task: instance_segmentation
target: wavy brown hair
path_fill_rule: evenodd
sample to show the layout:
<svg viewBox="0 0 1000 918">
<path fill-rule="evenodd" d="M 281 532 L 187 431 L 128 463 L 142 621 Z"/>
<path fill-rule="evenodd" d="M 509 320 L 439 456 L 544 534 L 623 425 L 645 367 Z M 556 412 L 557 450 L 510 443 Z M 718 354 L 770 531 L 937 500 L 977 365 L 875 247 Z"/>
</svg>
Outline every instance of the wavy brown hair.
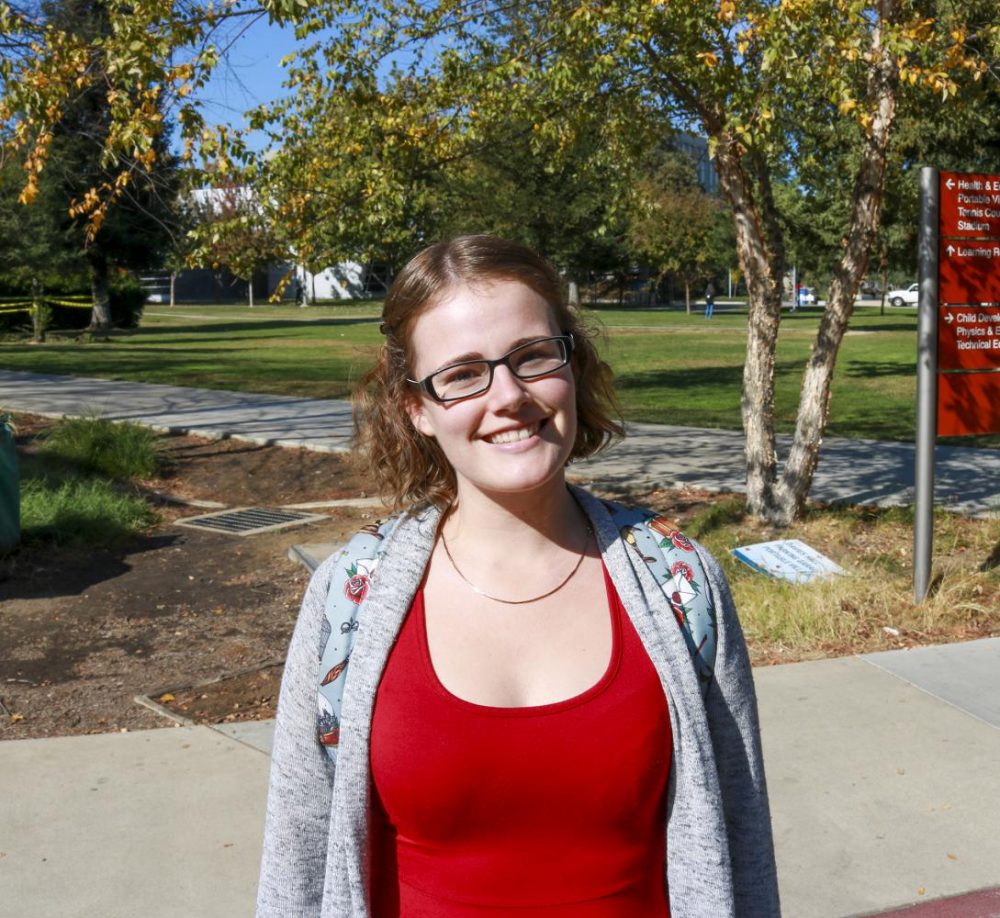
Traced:
<svg viewBox="0 0 1000 918">
<path fill-rule="evenodd" d="M 456 287 L 497 280 L 521 282 L 541 296 L 551 308 L 561 333 L 574 335 L 573 364 L 576 386 L 577 432 L 570 459 L 587 458 L 624 434 L 610 367 L 600 359 L 592 340 L 596 334 L 568 304 L 560 277 L 550 262 L 521 244 L 486 235 L 468 235 L 432 245 L 414 256 L 396 277 L 384 303 L 381 329 L 386 338 L 373 367 L 363 376 L 354 394 L 355 459 L 365 475 L 373 478 L 381 496 L 396 509 L 412 504 L 430 503 L 445 507 L 455 498 L 456 484 L 453 470 L 436 440 L 415 430 L 406 407 L 417 396 L 407 377 L 413 375 L 408 347 L 415 319 Z"/>
</svg>

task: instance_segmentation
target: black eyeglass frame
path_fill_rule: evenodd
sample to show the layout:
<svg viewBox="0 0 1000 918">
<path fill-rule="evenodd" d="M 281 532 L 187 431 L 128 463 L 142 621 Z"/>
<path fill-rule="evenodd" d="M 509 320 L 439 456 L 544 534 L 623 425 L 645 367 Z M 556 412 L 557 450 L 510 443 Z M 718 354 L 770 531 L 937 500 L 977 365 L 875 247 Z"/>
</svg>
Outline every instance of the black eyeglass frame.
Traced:
<svg viewBox="0 0 1000 918">
<path fill-rule="evenodd" d="M 531 340 L 518 345 L 497 359 L 483 358 L 461 361 L 439 368 L 420 380 L 416 380 L 407 378 L 407 382 L 416 386 L 436 402 L 444 404 L 476 397 L 488 391 L 492 386 L 495 368 L 503 365 L 517 378 L 523 381 L 530 381 L 548 376 L 560 370 L 570 362 L 574 349 L 574 340 L 572 334 L 545 337 Z M 442 397 L 434 389 L 431 379 L 440 373 L 460 367 L 474 364 L 486 364 L 488 368 L 488 379 L 485 386 L 477 391 L 452 397 Z M 564 349 L 564 361 L 557 366 L 536 374 L 522 375 L 510 362 L 511 356 L 525 347 L 549 341 L 560 341 Z"/>
</svg>

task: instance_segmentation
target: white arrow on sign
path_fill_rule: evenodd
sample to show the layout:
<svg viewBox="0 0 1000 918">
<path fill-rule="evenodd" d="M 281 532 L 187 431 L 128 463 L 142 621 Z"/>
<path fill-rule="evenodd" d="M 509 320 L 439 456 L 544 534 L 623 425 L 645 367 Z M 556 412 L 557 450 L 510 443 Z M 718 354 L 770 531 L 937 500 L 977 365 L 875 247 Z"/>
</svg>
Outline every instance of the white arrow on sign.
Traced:
<svg viewBox="0 0 1000 918">
<path fill-rule="evenodd" d="M 950 256 L 954 255 L 955 251 L 956 251 L 954 247 L 952 245 L 948 245 L 946 249 L 947 254 Z"/>
<path fill-rule="evenodd" d="M 953 179 L 949 178 L 945 183 L 946 187 L 950 190 L 954 187 L 954 183 Z"/>
<path fill-rule="evenodd" d="M 945 314 L 945 321 L 950 324 L 952 324 L 955 320 L 954 321 L 954 316 L 951 312 Z"/>
</svg>

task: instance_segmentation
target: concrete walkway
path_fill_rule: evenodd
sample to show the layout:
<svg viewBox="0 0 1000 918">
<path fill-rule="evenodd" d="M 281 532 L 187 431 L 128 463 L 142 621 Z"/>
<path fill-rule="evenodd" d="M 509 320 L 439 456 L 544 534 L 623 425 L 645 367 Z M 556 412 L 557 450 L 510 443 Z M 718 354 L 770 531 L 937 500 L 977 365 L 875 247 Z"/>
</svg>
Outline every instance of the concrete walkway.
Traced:
<svg viewBox="0 0 1000 918">
<path fill-rule="evenodd" d="M 1000 638 L 960 644 L 756 669 L 765 758 L 771 797 L 784 914 L 790 918 L 849 918 L 907 906 L 906 918 L 989 918 L 1000 911 Z M 271 722 L 0 743 L 0 918 L 241 918 L 252 914 L 261 836 Z M 351 420 L 346 404 L 0 372 L 0 407 L 51 415 L 95 412 L 165 428 L 327 449 L 345 448 Z M 637 424 L 628 444 L 598 461 L 576 465 L 573 473 L 602 480 L 665 485 L 684 484 L 739 490 L 742 462 L 739 435 Z M 885 503 L 905 501 L 912 474 L 912 451 L 890 443 L 827 442 L 813 497 Z M 939 450 L 939 501 L 979 513 L 997 510 L 1000 491 L 1000 456 L 987 451 Z"/>
<path fill-rule="evenodd" d="M 789 918 L 846 918 L 924 902 L 911 918 L 988 918 L 1000 913 L 1000 760 L 1000 639 L 755 669 L 784 913 Z M 219 727 L 180 727 L 121 734 L 0 742 L 0 918 L 245 918 L 252 915 L 262 828 L 272 722 Z"/>
<path fill-rule="evenodd" d="M 347 449 L 353 429 L 349 402 L 321 400 L 72 377 L 0 371 L 0 408 L 53 416 L 93 414 L 144 424 L 160 429 L 322 450 Z M 693 486 L 713 490 L 740 492 L 745 491 L 743 441 L 741 432 L 648 424 L 631 424 L 627 441 L 595 458 L 572 465 L 572 476 L 598 483 L 659 487 Z M 911 444 L 832 438 L 824 442 L 811 493 L 812 499 L 853 504 L 904 505 L 913 503 L 914 449 Z M 941 446 L 936 450 L 936 502 L 945 508 L 970 515 L 1000 515 L 1000 451 Z M 778 437 L 779 454 L 789 451 L 790 437 Z"/>
</svg>

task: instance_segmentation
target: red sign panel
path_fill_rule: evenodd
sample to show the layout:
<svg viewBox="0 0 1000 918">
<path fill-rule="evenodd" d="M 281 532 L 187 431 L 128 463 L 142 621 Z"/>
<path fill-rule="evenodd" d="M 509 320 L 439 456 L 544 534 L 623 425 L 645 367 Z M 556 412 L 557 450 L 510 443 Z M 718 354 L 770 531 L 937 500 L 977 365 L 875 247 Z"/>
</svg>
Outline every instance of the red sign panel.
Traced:
<svg viewBox="0 0 1000 918">
<path fill-rule="evenodd" d="M 940 245 L 938 275 L 938 385 L 937 436 L 969 436 L 1000 432 L 1000 175 L 941 172 L 939 176 L 939 225 Z"/>
<path fill-rule="evenodd" d="M 942 240 L 940 244 L 939 265 L 939 302 L 941 306 L 989 303 L 1000 303 L 1000 240 L 986 241 Z"/>
<path fill-rule="evenodd" d="M 938 373 L 938 386 L 937 436 L 957 437 L 988 434 L 1000 432 L 1000 372 L 973 372 L 969 373 Z"/>
<path fill-rule="evenodd" d="M 939 177 L 940 201 L 940 236 L 945 237 L 979 238 L 990 237 L 1000 237 L 1000 175 L 941 172 Z"/>
<path fill-rule="evenodd" d="M 1000 369 L 1000 306 L 968 306 L 964 307 L 945 307 L 939 310 L 938 321 L 938 370 L 983 369 Z"/>
</svg>

